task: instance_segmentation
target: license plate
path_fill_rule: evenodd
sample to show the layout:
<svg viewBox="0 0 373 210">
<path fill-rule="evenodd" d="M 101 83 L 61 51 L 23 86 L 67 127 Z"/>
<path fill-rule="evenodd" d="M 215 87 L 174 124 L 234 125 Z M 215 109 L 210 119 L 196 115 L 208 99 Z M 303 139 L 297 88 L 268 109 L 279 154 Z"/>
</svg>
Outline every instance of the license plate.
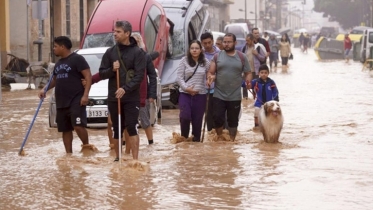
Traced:
<svg viewBox="0 0 373 210">
<path fill-rule="evenodd" d="M 106 110 L 87 110 L 87 117 L 90 118 L 108 117 L 108 111 Z"/>
</svg>

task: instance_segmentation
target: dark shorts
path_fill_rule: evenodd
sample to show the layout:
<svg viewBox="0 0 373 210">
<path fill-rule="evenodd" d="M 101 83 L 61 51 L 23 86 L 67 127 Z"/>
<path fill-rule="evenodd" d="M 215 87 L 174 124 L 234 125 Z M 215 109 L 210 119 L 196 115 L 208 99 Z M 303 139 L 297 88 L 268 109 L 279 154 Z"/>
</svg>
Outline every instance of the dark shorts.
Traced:
<svg viewBox="0 0 373 210">
<path fill-rule="evenodd" d="M 81 107 L 79 103 L 72 103 L 70 107 L 64 108 L 57 108 L 57 112 L 56 121 L 58 129 L 58 132 L 68 132 L 74 130 L 75 125 L 76 126 L 80 126 L 85 127 L 87 126 L 86 107 L 87 106 L 82 106 Z"/>
<path fill-rule="evenodd" d="M 213 97 L 213 114 L 214 124 L 215 128 L 219 128 L 223 126 L 225 122 L 225 118 L 226 120 L 227 118 L 228 125 L 230 127 L 234 128 L 238 127 L 239 116 L 241 108 L 241 101 L 225 101 L 215 97 Z M 228 117 L 226 118 L 225 117 L 226 115 Z"/>
<path fill-rule="evenodd" d="M 288 63 L 288 57 L 281 57 L 282 63 L 282 65 L 287 65 Z"/>
<path fill-rule="evenodd" d="M 127 129 L 129 136 L 133 136 L 138 135 L 138 129 L 137 129 L 139 113 L 140 103 L 140 101 L 130 101 L 122 102 L 121 105 L 121 127 L 120 132 L 117 131 L 119 131 L 118 112 L 118 105 L 117 101 L 108 101 L 108 106 L 112 122 L 113 131 L 114 139 L 118 139 L 119 138 L 119 132 L 122 135 L 124 129 Z"/>
</svg>

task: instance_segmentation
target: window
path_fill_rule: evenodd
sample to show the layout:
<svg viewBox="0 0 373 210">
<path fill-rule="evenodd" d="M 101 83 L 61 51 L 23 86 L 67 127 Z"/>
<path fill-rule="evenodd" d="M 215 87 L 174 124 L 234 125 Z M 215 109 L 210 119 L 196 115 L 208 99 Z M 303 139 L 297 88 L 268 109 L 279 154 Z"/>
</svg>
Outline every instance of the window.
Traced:
<svg viewBox="0 0 373 210">
<path fill-rule="evenodd" d="M 369 39 L 368 37 L 369 43 L 373 43 L 373 32 L 370 32 L 369 35 Z"/>
<path fill-rule="evenodd" d="M 150 9 L 147 17 L 145 23 L 145 30 L 144 34 L 145 44 L 147 51 L 150 52 L 154 51 L 154 49 L 159 28 L 161 15 L 161 10 L 157 7 L 153 5 Z"/>
<path fill-rule="evenodd" d="M 148 15 L 145 22 L 145 34 L 144 32 L 145 38 L 145 45 L 148 52 L 152 52 L 154 48 L 156 38 L 157 34 L 157 32 L 154 26 L 152 21 Z"/>
<path fill-rule="evenodd" d="M 66 0 L 66 36 L 71 36 L 70 18 L 70 0 Z"/>
</svg>

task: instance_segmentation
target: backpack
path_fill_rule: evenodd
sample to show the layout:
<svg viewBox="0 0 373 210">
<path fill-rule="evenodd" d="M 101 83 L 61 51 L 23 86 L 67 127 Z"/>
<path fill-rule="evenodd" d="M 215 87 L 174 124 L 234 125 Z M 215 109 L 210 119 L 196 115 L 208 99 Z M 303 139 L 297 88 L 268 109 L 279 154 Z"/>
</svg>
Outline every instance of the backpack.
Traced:
<svg viewBox="0 0 373 210">
<path fill-rule="evenodd" d="M 245 65 L 244 55 L 245 56 L 242 52 L 236 50 L 236 52 L 238 55 L 241 61 L 242 65 L 242 71 Z M 218 53 L 214 54 L 213 61 L 214 59 L 215 64 L 217 64 L 217 58 L 218 54 L 223 51 L 221 51 Z"/>
</svg>

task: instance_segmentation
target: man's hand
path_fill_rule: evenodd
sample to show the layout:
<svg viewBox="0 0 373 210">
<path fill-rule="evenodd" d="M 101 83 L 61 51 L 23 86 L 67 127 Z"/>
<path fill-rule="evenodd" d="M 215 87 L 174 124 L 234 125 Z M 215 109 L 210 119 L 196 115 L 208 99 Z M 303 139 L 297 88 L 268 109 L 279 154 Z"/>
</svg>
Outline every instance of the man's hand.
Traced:
<svg viewBox="0 0 373 210">
<path fill-rule="evenodd" d="M 84 88 L 86 84 L 86 80 L 85 79 L 81 79 L 81 81 Z"/>
<path fill-rule="evenodd" d="M 41 99 L 46 97 L 46 92 L 45 94 L 44 88 L 40 90 L 38 94 L 38 97 Z"/>
<path fill-rule="evenodd" d="M 247 89 L 251 89 L 251 82 L 250 81 L 246 81 L 246 87 Z"/>
<path fill-rule="evenodd" d="M 120 88 L 114 93 L 116 94 L 116 98 L 122 98 L 124 96 L 125 92 L 126 91 L 122 88 Z"/>
<path fill-rule="evenodd" d="M 207 81 L 206 82 L 209 87 L 211 86 L 211 85 L 215 80 L 215 75 L 210 75 L 207 77 Z"/>
<path fill-rule="evenodd" d="M 83 98 L 82 96 L 80 103 L 80 106 L 84 106 L 88 104 L 89 100 L 88 101 L 88 96 L 84 95 L 83 94 Z"/>
<path fill-rule="evenodd" d="M 113 63 L 113 71 L 116 72 L 120 67 L 119 61 L 118 60 L 114 62 Z"/>
</svg>

